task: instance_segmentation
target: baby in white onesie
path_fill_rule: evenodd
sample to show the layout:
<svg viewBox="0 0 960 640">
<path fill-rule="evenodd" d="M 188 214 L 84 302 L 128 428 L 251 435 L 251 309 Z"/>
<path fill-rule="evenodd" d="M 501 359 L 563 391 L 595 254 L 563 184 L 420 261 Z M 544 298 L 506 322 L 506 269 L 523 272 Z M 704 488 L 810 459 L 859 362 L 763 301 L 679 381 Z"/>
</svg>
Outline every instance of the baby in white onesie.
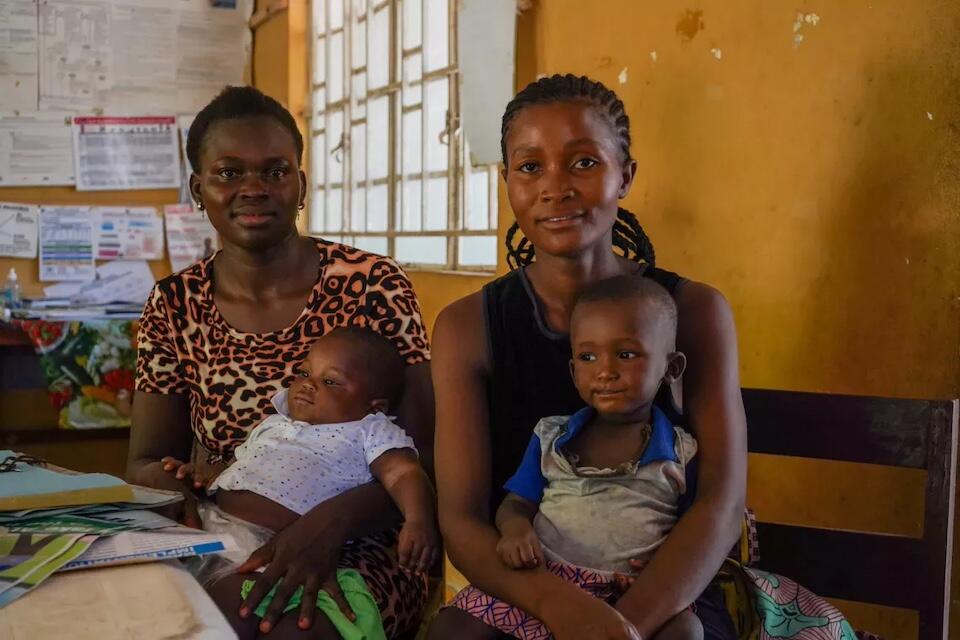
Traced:
<svg viewBox="0 0 960 640">
<path fill-rule="evenodd" d="M 381 482 L 405 517 L 399 537 L 398 556 L 402 568 L 421 574 L 435 562 L 440 544 L 435 526 L 434 496 L 430 481 L 420 465 L 413 440 L 387 415 L 403 391 L 404 363 L 388 339 L 366 328 L 350 327 L 336 329 L 315 341 L 292 383 L 272 399 L 276 412 L 253 429 L 244 443 L 235 450 L 235 462 L 209 483 L 207 493 L 214 495 L 216 504 L 201 503 L 200 513 L 205 529 L 231 533 L 240 546 L 240 552 L 215 559 L 213 565 L 197 570 L 197 576 L 209 589 L 270 537 L 319 504 L 353 488 L 377 480 Z M 187 464 L 176 471 L 179 477 L 192 474 L 192 469 Z"/>
</svg>

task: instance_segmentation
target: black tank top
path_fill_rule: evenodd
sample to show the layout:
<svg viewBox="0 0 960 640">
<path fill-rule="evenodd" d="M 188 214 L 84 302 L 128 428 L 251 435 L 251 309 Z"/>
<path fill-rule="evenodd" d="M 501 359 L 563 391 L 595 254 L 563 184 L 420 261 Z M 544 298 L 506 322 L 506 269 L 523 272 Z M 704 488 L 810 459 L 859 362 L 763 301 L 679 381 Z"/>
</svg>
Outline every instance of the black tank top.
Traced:
<svg viewBox="0 0 960 640">
<path fill-rule="evenodd" d="M 569 362 L 572 356 L 568 335 L 551 331 L 545 324 L 540 302 L 536 296 L 524 270 L 520 268 L 484 286 L 482 293 L 492 371 L 488 379 L 487 396 L 490 423 L 492 468 L 491 517 L 506 494 L 502 486 L 516 471 L 537 422 L 543 417 L 572 414 L 585 406 L 576 389 L 569 371 Z M 637 276 L 651 278 L 674 295 L 683 279 L 675 273 L 655 268 L 648 268 Z M 667 387 L 662 387 L 656 403 L 676 425 L 683 423 Z"/>
</svg>

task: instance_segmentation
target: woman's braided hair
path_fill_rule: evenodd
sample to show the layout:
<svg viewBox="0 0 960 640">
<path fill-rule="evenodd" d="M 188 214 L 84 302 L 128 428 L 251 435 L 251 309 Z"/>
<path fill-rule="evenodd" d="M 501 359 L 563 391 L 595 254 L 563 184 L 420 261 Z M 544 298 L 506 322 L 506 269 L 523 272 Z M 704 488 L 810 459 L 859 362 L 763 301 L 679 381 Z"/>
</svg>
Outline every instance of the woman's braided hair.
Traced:
<svg viewBox="0 0 960 640">
<path fill-rule="evenodd" d="M 540 79 L 528 85 L 511 100 L 503 114 L 501 128 L 501 150 L 504 164 L 506 165 L 506 139 L 511 122 L 522 109 L 529 106 L 560 102 L 586 102 L 595 108 L 598 113 L 606 118 L 620 142 L 621 162 L 631 162 L 629 120 L 623 103 L 614 92 L 601 83 L 582 76 L 558 74 Z M 654 266 L 655 254 L 653 246 L 634 214 L 619 207 L 613 229 L 613 246 L 621 250 L 626 258 Z M 532 263 L 536 254 L 532 243 L 519 233 L 519 225 L 515 221 L 506 234 L 507 263 L 512 270 Z"/>
</svg>

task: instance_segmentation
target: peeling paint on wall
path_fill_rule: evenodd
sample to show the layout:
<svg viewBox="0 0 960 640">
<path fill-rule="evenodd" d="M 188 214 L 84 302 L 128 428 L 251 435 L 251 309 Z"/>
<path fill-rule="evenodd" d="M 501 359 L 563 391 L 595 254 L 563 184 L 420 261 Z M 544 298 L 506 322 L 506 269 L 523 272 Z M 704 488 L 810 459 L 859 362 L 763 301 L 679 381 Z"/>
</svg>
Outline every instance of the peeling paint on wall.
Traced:
<svg viewBox="0 0 960 640">
<path fill-rule="evenodd" d="M 619 85 L 623 85 L 627 83 L 628 75 L 628 70 L 625 66 L 621 71 L 618 76 Z"/>
<path fill-rule="evenodd" d="M 721 60 L 722 58 L 722 49 L 718 48 L 715 47 L 711 49 L 711 53 L 717 60 Z"/>
<path fill-rule="evenodd" d="M 794 48 L 798 48 L 805 40 L 805 34 L 802 32 L 805 27 L 813 27 L 817 26 L 821 19 L 819 15 L 813 12 L 807 13 L 798 12 L 793 23 L 793 42 Z"/>
<path fill-rule="evenodd" d="M 683 42 L 689 42 L 696 36 L 698 32 L 704 29 L 703 10 L 697 10 L 687 9 L 680 17 L 676 24 L 676 32 Z"/>
</svg>

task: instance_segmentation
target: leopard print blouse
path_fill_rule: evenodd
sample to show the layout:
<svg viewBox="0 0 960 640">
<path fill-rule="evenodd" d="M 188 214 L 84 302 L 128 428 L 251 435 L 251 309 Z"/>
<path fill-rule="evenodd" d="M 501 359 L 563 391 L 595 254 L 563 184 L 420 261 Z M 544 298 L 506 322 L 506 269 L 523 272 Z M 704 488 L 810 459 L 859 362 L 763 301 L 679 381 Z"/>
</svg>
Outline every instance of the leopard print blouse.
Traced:
<svg viewBox="0 0 960 640">
<path fill-rule="evenodd" d="M 228 325 L 220 315 L 212 299 L 213 255 L 156 283 L 145 307 L 138 334 L 137 390 L 150 393 L 188 395 L 192 429 L 210 464 L 226 463 L 251 430 L 273 411 L 271 397 L 294 379 L 294 370 L 316 339 L 336 327 L 348 325 L 368 326 L 392 341 L 408 365 L 430 360 L 429 344 L 416 296 L 409 280 L 394 260 L 335 243 L 316 239 L 321 261 L 317 282 L 301 315 L 292 325 L 280 331 L 258 334 L 241 332 Z M 193 459 L 204 457 L 198 450 Z"/>
</svg>

